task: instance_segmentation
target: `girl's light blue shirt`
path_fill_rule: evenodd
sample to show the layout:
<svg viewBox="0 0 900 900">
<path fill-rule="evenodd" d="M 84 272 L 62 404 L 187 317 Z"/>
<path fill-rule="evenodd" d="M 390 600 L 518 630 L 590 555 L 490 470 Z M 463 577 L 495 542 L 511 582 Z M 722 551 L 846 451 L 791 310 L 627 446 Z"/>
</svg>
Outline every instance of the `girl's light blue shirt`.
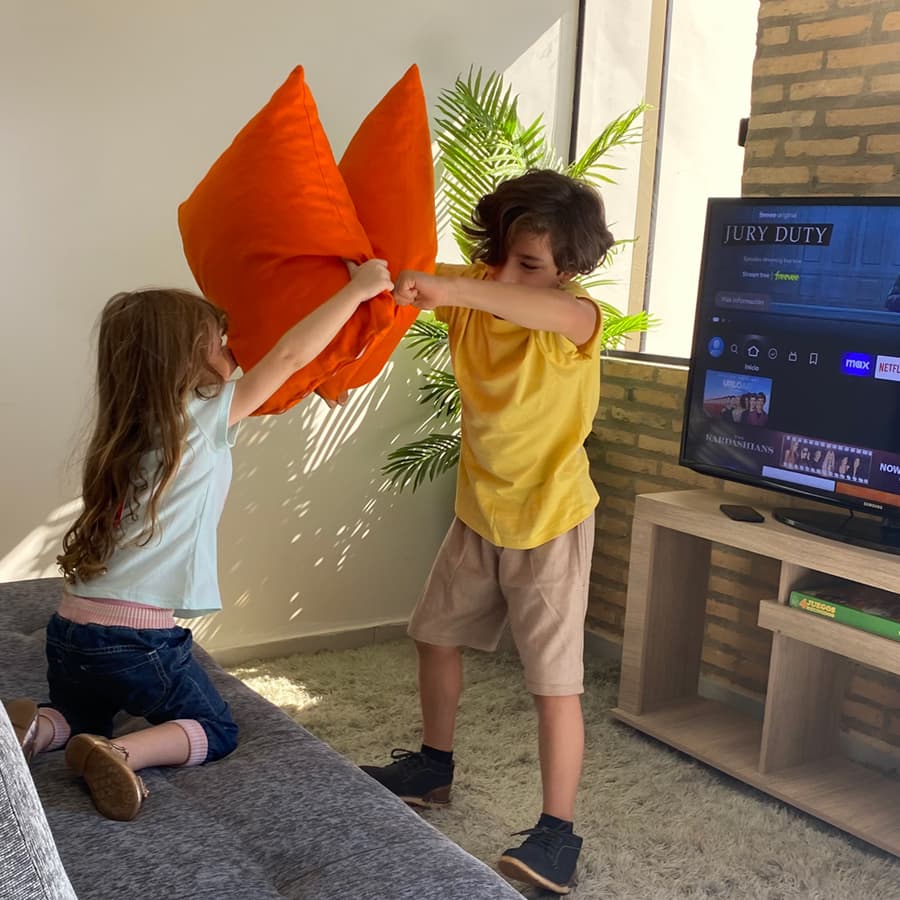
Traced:
<svg viewBox="0 0 900 900">
<path fill-rule="evenodd" d="M 136 521 L 126 521 L 124 538 L 108 563 L 108 572 L 87 582 L 76 582 L 69 589 L 73 595 L 91 598 L 115 599 L 171 609 L 181 618 L 201 616 L 221 609 L 217 560 L 217 528 L 232 477 L 231 449 L 234 445 L 239 426 L 227 427 L 235 382 L 227 382 L 219 394 L 211 399 L 191 398 L 187 408 L 188 429 L 185 447 L 179 468 L 159 502 L 156 529 L 151 540 L 142 546 L 145 521 L 141 515 Z M 156 467 L 157 451 L 146 455 L 142 464 L 151 473 Z M 139 509 L 147 510 L 143 498 Z"/>
</svg>

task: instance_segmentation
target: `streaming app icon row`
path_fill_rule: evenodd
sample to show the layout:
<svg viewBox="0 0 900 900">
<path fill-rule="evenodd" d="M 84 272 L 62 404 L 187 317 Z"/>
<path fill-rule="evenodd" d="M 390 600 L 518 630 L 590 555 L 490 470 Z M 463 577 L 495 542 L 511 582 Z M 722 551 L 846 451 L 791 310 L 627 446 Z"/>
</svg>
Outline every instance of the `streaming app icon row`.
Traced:
<svg viewBox="0 0 900 900">
<path fill-rule="evenodd" d="M 751 360 L 763 359 L 767 358 L 773 362 L 781 358 L 786 358 L 788 362 L 804 362 L 809 365 L 816 367 L 819 363 L 819 353 L 815 351 L 802 354 L 796 350 L 790 350 L 784 351 L 776 347 L 766 346 L 764 341 L 749 340 L 744 342 L 743 347 L 737 342 L 727 343 L 722 337 L 715 336 L 708 342 L 708 351 L 710 356 L 717 358 L 723 356 L 727 352 L 733 355 L 742 355 Z"/>
<path fill-rule="evenodd" d="M 781 358 L 785 359 L 790 363 L 804 363 L 809 366 L 817 366 L 821 363 L 819 351 L 800 352 L 796 350 L 785 350 L 769 345 L 766 339 L 759 336 L 746 337 L 741 343 L 734 341 L 727 343 L 721 336 L 714 336 L 709 341 L 707 347 L 709 355 L 716 359 L 726 354 L 743 357 L 751 361 L 768 359 L 773 362 Z M 843 374 L 856 377 L 873 377 L 879 380 L 900 381 L 900 357 L 871 354 L 849 350 L 841 355 L 841 370 Z"/>
</svg>

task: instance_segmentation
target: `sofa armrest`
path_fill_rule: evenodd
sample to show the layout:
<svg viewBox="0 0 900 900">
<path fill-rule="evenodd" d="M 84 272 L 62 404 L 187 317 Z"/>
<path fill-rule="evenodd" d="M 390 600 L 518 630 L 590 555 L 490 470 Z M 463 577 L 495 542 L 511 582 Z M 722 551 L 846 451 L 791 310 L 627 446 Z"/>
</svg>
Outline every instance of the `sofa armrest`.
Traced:
<svg viewBox="0 0 900 900">
<path fill-rule="evenodd" d="M 0 703 L 0 893 L 5 900 L 77 900 L 61 861 L 27 765 L 4 707 Z"/>
</svg>

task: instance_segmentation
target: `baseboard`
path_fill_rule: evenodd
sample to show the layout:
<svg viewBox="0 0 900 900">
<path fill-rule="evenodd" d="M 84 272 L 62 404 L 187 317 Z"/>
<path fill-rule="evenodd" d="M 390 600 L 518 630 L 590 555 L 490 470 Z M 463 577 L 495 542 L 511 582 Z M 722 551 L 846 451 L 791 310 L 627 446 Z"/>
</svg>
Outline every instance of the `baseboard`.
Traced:
<svg viewBox="0 0 900 900">
<path fill-rule="evenodd" d="M 300 653 L 311 653 L 327 650 L 345 650 L 406 637 L 407 621 L 400 621 L 378 625 L 268 641 L 236 647 L 209 650 L 210 655 L 223 667 L 236 666 L 253 659 L 268 659 Z M 596 633 L 585 631 L 585 653 L 606 660 L 618 661 L 621 657 L 621 644 Z M 506 629 L 500 641 L 499 649 L 510 651 L 515 649 L 510 632 Z"/>
<path fill-rule="evenodd" d="M 275 658 L 300 653 L 313 653 L 326 650 L 346 650 L 406 637 L 407 622 L 403 621 L 317 634 L 299 636 L 237 647 L 217 649 L 208 651 L 218 664 L 224 667 L 237 666 L 251 660 Z"/>
</svg>

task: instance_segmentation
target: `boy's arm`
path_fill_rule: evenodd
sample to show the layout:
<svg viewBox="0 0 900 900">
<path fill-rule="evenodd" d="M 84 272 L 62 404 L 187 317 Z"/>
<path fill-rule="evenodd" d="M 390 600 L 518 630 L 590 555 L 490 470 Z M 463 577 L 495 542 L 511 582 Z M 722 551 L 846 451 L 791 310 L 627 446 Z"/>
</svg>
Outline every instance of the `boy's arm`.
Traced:
<svg viewBox="0 0 900 900">
<path fill-rule="evenodd" d="M 578 297 L 567 291 L 553 288 L 540 288 L 467 278 L 449 278 L 406 270 L 397 277 L 394 294 L 396 302 L 401 305 L 413 305 L 420 309 L 431 310 L 443 306 L 466 307 L 486 312 L 531 330 L 558 333 L 580 346 L 588 341 L 596 331 L 599 312 L 597 305 L 588 299 Z"/>
</svg>

